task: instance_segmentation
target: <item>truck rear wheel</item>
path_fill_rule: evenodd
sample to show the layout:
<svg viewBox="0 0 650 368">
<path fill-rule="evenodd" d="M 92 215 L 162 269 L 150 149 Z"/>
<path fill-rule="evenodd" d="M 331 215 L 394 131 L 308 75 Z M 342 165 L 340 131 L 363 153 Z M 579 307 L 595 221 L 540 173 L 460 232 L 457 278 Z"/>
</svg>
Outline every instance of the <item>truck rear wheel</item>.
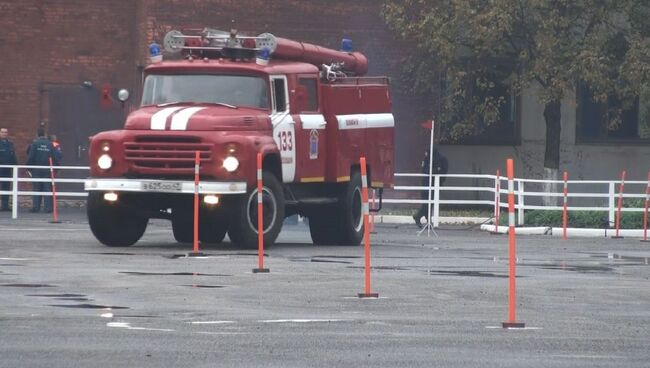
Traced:
<svg viewBox="0 0 650 368">
<path fill-rule="evenodd" d="M 362 199 L 362 186 L 360 172 L 355 172 L 351 175 L 351 179 L 347 186 L 341 202 L 340 223 L 340 239 L 339 244 L 344 245 L 360 245 L 364 232 L 363 222 Z"/>
<path fill-rule="evenodd" d="M 323 208 L 316 212 L 316 211 L 308 216 L 310 233 L 312 240 L 315 245 L 333 245 L 338 244 L 341 240 L 341 223 L 339 213 L 337 213 L 338 207 L 332 206 L 331 207 Z"/>
<path fill-rule="evenodd" d="M 254 187 L 245 195 L 235 199 L 233 209 L 233 215 L 230 221 L 228 232 L 230 238 L 233 242 L 241 247 L 248 248 L 257 248 L 258 244 L 258 236 L 257 211 L 258 207 L 257 196 L 257 188 Z M 263 221 L 264 245 L 268 247 L 274 243 L 281 229 L 284 219 L 285 209 L 283 192 L 281 184 L 274 174 L 269 171 L 263 170 L 263 193 L 262 197 L 263 209 Z"/>
<path fill-rule="evenodd" d="M 145 231 L 148 223 L 148 218 L 134 215 L 122 205 L 118 203 L 109 203 L 103 200 L 103 193 L 99 192 L 89 192 L 87 202 L 87 214 L 89 225 L 94 236 L 102 243 L 108 246 L 130 246 L 134 244 L 141 238 Z"/>
</svg>

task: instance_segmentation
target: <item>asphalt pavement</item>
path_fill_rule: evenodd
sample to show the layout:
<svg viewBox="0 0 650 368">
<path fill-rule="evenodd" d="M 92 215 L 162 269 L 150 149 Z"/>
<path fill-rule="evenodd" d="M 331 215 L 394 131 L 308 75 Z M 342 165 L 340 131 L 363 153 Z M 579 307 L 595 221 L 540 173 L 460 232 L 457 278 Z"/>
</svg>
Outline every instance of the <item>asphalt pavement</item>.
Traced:
<svg viewBox="0 0 650 368">
<path fill-rule="evenodd" d="M 82 208 L 61 208 L 59 224 L 50 223 L 51 214 L 21 212 L 15 221 L 8 212 L 0 212 L 0 367 L 478 367 L 650 367 L 650 308 L 649 278 L 650 244 L 634 239 L 584 238 L 564 240 L 539 236 L 517 236 L 516 321 L 525 323 L 525 329 L 502 329 L 502 323 L 508 319 L 508 236 L 494 236 L 471 227 L 438 228 L 436 236 L 418 236 L 415 225 L 378 225 L 371 237 L 372 289 L 380 298 L 360 299 L 357 294 L 364 292 L 364 247 L 311 245 L 306 224 L 286 224 L 275 246 L 266 250 L 264 261 L 271 273 L 254 274 L 258 259 L 255 251 L 238 249 L 229 243 L 201 245 L 205 257 L 187 257 L 192 245 L 175 243 L 168 221 L 151 221 L 142 241 L 129 248 L 107 248 L 96 241 L 89 230 Z"/>
</svg>

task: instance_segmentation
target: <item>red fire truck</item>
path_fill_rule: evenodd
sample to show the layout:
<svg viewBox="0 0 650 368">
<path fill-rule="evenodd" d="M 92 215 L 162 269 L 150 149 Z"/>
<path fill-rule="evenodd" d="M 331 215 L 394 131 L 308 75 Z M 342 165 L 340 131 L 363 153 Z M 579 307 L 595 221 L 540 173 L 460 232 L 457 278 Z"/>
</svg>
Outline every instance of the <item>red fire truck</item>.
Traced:
<svg viewBox="0 0 650 368">
<path fill-rule="evenodd" d="M 218 244 L 228 234 L 232 242 L 243 247 L 257 246 L 256 155 L 263 155 L 263 220 L 265 245 L 273 244 L 280 231 L 285 217 L 296 214 L 307 217 L 314 244 L 359 244 L 363 235 L 362 199 L 359 158 L 365 156 L 368 163 L 369 186 L 380 190 L 392 186 L 394 169 L 394 125 L 387 77 L 364 77 L 368 64 L 364 54 L 351 51 L 351 41 L 344 39 L 341 51 L 276 37 L 268 33 L 255 37 L 238 36 L 235 30 L 228 32 L 206 29 L 190 35 L 175 30 L 166 35 L 163 45 L 168 54 L 177 53 L 174 60 L 163 60 L 161 47 L 153 43 L 150 48 L 152 62 L 145 70 L 141 107 L 129 114 L 122 130 L 102 132 L 92 137 L 89 152 L 91 176 L 84 184 L 88 194 L 87 212 L 90 229 L 100 242 L 109 246 L 129 246 L 141 239 L 150 218 L 170 219 L 174 237 L 178 242 L 191 242 L 193 238 L 193 205 L 195 152 L 200 151 L 200 192 L 199 240 Z"/>
</svg>

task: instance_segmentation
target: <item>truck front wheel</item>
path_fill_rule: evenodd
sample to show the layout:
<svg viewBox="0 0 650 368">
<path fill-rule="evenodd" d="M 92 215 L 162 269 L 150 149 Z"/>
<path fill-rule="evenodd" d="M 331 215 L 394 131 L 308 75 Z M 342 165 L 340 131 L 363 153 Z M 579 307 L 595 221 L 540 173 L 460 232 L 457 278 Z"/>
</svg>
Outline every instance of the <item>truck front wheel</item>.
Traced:
<svg viewBox="0 0 650 368">
<path fill-rule="evenodd" d="M 247 248 L 256 248 L 258 244 L 258 215 L 257 187 L 255 187 L 248 191 L 246 195 L 234 198 L 233 207 L 233 215 L 230 221 L 228 232 L 230 239 L 239 246 Z M 271 246 L 275 241 L 281 229 L 284 220 L 285 208 L 282 186 L 274 174 L 269 171 L 263 170 L 263 177 L 262 199 L 263 209 L 263 237 L 265 246 Z"/>
<path fill-rule="evenodd" d="M 105 245 L 118 247 L 123 246 L 130 246 L 134 244 L 141 238 L 145 231 L 148 223 L 148 218 L 134 215 L 122 205 L 118 203 L 109 203 L 103 200 L 103 193 L 99 192 L 89 192 L 87 202 L 87 211 L 88 221 L 92 232 L 97 239 Z"/>
<path fill-rule="evenodd" d="M 227 230 L 227 226 L 223 218 L 214 214 L 201 211 L 199 223 L 199 240 L 204 243 L 221 243 L 225 236 Z M 194 235 L 193 230 L 194 221 L 192 219 L 192 213 L 185 216 L 175 216 L 172 220 L 172 229 L 175 240 L 182 243 L 192 243 Z"/>
</svg>

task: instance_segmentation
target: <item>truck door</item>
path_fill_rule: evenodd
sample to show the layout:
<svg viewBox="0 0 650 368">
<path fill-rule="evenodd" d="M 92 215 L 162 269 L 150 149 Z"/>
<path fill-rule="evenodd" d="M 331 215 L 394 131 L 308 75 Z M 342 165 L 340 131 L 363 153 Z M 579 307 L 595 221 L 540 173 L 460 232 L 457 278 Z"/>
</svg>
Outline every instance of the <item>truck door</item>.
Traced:
<svg viewBox="0 0 650 368">
<path fill-rule="evenodd" d="M 293 182 L 295 178 L 296 166 L 295 123 L 292 117 L 289 113 L 289 104 L 287 84 L 287 78 L 283 75 L 277 75 L 275 76 L 270 76 L 272 104 L 272 113 L 270 117 L 273 127 L 273 138 L 279 149 L 281 158 L 282 174 L 282 179 L 283 183 L 288 183 Z"/>
<path fill-rule="evenodd" d="M 293 110 L 298 113 L 296 117 L 297 175 L 297 180 L 304 183 L 313 182 L 324 182 L 325 178 L 326 150 L 326 121 L 321 111 L 320 106 L 318 79 L 317 75 L 299 75 L 297 78 L 295 97 L 296 105 Z"/>
</svg>

